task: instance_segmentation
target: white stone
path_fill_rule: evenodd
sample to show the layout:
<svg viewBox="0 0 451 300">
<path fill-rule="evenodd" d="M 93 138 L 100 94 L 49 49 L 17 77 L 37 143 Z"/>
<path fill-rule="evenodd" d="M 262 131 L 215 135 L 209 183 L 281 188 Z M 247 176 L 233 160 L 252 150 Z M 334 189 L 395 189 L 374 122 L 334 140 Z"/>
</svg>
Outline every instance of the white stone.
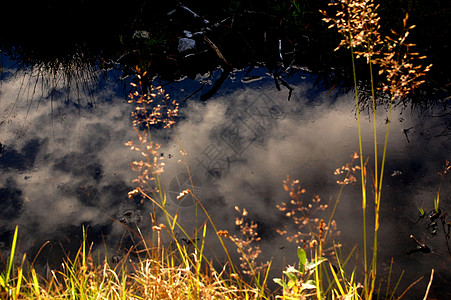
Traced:
<svg viewBox="0 0 451 300">
<path fill-rule="evenodd" d="M 196 47 L 196 43 L 195 40 L 188 38 L 180 38 L 179 40 L 178 47 L 178 51 L 181 53 L 191 50 L 192 50 Z"/>
</svg>

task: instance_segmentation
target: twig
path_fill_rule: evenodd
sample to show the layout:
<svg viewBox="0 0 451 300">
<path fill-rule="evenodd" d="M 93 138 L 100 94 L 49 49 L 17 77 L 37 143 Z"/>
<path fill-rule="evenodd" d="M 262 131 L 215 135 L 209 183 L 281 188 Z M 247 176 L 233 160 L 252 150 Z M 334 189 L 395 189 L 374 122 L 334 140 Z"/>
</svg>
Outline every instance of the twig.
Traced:
<svg viewBox="0 0 451 300">
<path fill-rule="evenodd" d="M 420 277 L 420 278 L 411 284 L 410 283 L 409 287 L 407 287 L 404 291 L 397 299 L 398 300 L 402 298 L 407 292 L 408 291 L 415 285 L 425 277 L 423 276 Z"/>
<path fill-rule="evenodd" d="M 229 64 L 225 58 L 222 54 L 218 47 L 206 36 L 204 34 L 204 39 L 215 52 L 219 58 L 224 64 L 224 68 L 230 68 L 230 66 Z"/>
<path fill-rule="evenodd" d="M 292 95 L 293 89 L 286 81 L 279 76 L 278 77 L 279 81 L 289 90 L 288 101 L 290 101 Z"/>
<path fill-rule="evenodd" d="M 213 86 L 209 91 L 199 97 L 203 101 L 205 101 L 212 97 L 219 89 L 228 77 L 229 73 L 230 75 L 230 70 L 226 68 L 222 73 L 220 77 L 215 82 Z"/>
<path fill-rule="evenodd" d="M 200 88 L 195 91 L 183 100 L 183 102 L 185 102 L 197 93 L 201 91 L 205 85 L 205 84 L 206 83 L 202 84 Z"/>
<path fill-rule="evenodd" d="M 405 135 L 408 143 L 410 143 L 409 137 L 408 136 L 408 132 L 414 127 L 411 127 L 407 129 L 403 129 L 403 132 Z"/>
<path fill-rule="evenodd" d="M 274 73 L 273 72 L 273 76 L 276 87 L 278 91 L 282 91 L 281 90 L 278 80 L 278 76 Z"/>
<path fill-rule="evenodd" d="M 193 17 L 202 19 L 203 23 L 207 25 L 210 23 L 208 20 L 202 17 L 186 6 L 180 2 L 178 2 L 178 6 L 182 9 L 186 11 L 192 15 L 193 15 Z"/>
<path fill-rule="evenodd" d="M 410 237 L 421 249 L 425 249 L 426 250 L 430 248 L 428 247 L 424 244 L 420 243 L 413 235 L 410 235 Z"/>
<path fill-rule="evenodd" d="M 279 40 L 279 56 L 281 60 L 282 66 L 283 69 L 284 67 L 283 61 L 282 50 L 282 43 L 280 38 Z"/>
<path fill-rule="evenodd" d="M 435 269 L 432 269 L 431 274 L 430 280 L 428 285 L 427 288 L 425 295 L 423 299 L 423 300 L 427 300 L 427 297 L 433 280 L 434 270 Z"/>
</svg>

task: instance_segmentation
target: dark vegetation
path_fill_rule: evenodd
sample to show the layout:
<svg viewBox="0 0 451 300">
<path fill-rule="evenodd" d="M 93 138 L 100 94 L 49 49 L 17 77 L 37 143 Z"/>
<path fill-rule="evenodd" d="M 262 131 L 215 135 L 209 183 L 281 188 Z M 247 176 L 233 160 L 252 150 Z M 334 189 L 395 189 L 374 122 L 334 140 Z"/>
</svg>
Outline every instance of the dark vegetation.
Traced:
<svg viewBox="0 0 451 300">
<path fill-rule="evenodd" d="M 78 78 L 74 68 L 81 68 L 89 71 L 119 69 L 122 73 L 122 77 L 146 71 L 148 81 L 155 76 L 171 81 L 186 76 L 190 77 L 222 67 L 224 72 L 210 91 L 201 90 L 202 99 L 206 100 L 216 91 L 234 68 L 246 68 L 252 77 L 252 67 L 260 65 L 266 66 L 274 78 L 277 88 L 290 88 L 283 79 L 296 70 L 296 66 L 306 67 L 320 76 L 321 82 L 333 92 L 348 91 L 353 85 L 348 52 L 343 49 L 333 52 L 341 36 L 323 23 L 318 9 L 326 9 L 328 1 L 287 0 L 279 1 L 262 0 L 239 1 L 231 0 L 209 1 L 149 1 L 137 0 L 117 2 L 105 1 L 75 1 L 65 2 L 49 0 L 45 1 L 8 1 L 2 5 L 3 15 L 3 25 L 0 30 L 1 50 L 10 57 L 18 61 L 19 68 L 26 69 L 37 66 L 50 73 L 59 68 L 65 70 L 66 78 Z M 411 96 L 412 103 L 433 104 L 439 100 L 450 99 L 451 91 L 451 59 L 449 55 L 451 5 L 449 1 L 404 0 L 400 1 L 385 1 L 379 12 L 382 31 L 400 27 L 406 12 L 410 14 L 409 23 L 420 25 L 413 31 L 409 42 L 417 44 L 416 51 L 427 56 L 426 64 L 434 64 L 426 83 L 419 92 Z M 357 66 L 363 95 L 369 79 L 369 74 L 363 61 Z M 179 38 L 186 38 L 196 41 L 195 48 L 179 52 Z"/>
</svg>

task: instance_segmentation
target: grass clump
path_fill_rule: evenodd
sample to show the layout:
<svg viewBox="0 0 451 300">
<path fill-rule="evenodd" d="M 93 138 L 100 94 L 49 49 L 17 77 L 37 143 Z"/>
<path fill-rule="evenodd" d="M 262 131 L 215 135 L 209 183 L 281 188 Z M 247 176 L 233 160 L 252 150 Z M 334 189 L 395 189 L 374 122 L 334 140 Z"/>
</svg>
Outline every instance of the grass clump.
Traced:
<svg viewBox="0 0 451 300">
<path fill-rule="evenodd" d="M 182 263 L 173 251 L 165 253 L 167 249 L 145 249 L 145 254 L 136 260 L 132 252 L 128 253 L 121 261 L 114 263 L 105 258 L 102 263 L 95 263 L 91 247 L 86 242 L 86 232 L 82 244 L 74 259 L 66 258 L 59 271 L 51 270 L 48 278 L 39 276 L 34 267 L 24 265 L 24 259 L 18 267 L 9 262 L 7 271 L 0 275 L 0 299 L 7 299 L 242 299 L 261 299 L 259 290 L 236 277 L 232 280 L 225 279 L 225 270 L 219 273 L 201 261 L 195 255 L 189 259 L 187 249 L 182 246 L 180 250 L 186 254 Z M 16 247 L 18 229 L 12 244 Z M 13 260 L 15 248 L 11 250 L 10 262 Z M 206 267 L 201 271 L 201 266 Z"/>
</svg>

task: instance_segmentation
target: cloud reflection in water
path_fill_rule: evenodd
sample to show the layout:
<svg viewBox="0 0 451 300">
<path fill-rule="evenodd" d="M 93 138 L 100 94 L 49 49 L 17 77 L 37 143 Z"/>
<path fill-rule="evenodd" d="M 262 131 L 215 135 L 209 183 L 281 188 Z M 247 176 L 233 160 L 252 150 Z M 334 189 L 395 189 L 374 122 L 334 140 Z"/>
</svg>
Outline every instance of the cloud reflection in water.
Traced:
<svg viewBox="0 0 451 300">
<path fill-rule="evenodd" d="M 333 171 L 350 160 L 350 154 L 358 150 L 358 140 L 352 96 L 333 97 L 315 87 L 312 79 L 303 75 L 292 81 L 294 92 L 289 102 L 286 91 L 277 91 L 269 79 L 243 85 L 228 81 L 224 84 L 236 89 L 205 102 L 191 100 L 181 109 L 182 117 L 173 130 L 153 132 L 153 137 L 162 144 L 161 155 L 165 157 L 166 166 L 163 178 L 171 198 L 170 211 L 178 212 L 183 224 L 191 227 L 194 223 L 193 200 L 179 204 L 174 196 L 186 187 L 186 168 L 181 162 L 180 143 L 187 154 L 187 161 L 196 182 L 194 189 L 217 223 L 218 228 L 234 232 L 235 205 L 247 209 L 250 217 L 258 222 L 262 239 L 263 259 L 273 259 L 273 270 L 279 270 L 285 263 L 294 263 L 294 247 L 274 231 L 288 222 L 275 206 L 288 198 L 281 185 L 287 174 L 299 180 L 307 192 L 304 196 L 307 204 L 315 194 L 326 202 L 335 198 L 339 188 Z M 25 251 L 44 241 L 63 239 L 67 227 L 90 224 L 98 235 L 103 231 L 107 242 L 116 247 L 124 228 L 118 222 L 138 223 L 143 230 L 150 230 L 149 203 L 128 200 L 127 194 L 133 187 L 132 180 L 136 175 L 130 169 L 130 162 L 138 158 L 123 143 L 136 138 L 131 126 L 130 113 L 133 108 L 111 90 L 105 89 L 94 95 L 96 106 L 79 111 L 74 104 L 60 99 L 41 101 L 23 98 L 18 101 L 14 112 L 0 127 L 3 148 L 0 160 L 1 230 L 8 233 L 18 223 L 22 229 L 21 251 Z M 413 281 L 434 264 L 440 269 L 438 257 L 427 256 L 428 260 L 404 254 L 413 246 L 408 235 L 414 234 L 424 239 L 424 229 L 412 226 L 419 206 L 431 206 L 438 182 L 437 172 L 449 155 L 449 142 L 446 136 L 433 138 L 442 126 L 435 119 L 396 110 L 392 114 L 386 171 L 383 190 L 380 263 L 384 269 L 393 255 L 407 271 Z M 339 241 L 347 249 L 362 243 L 360 184 L 345 187 L 335 218 L 342 233 Z M 20 81 L 11 78 L 2 83 L 2 115 L 8 114 L 19 92 Z M 362 131 L 365 155 L 372 158 L 372 123 L 364 114 Z M 166 88 L 172 97 L 183 96 L 181 90 L 194 84 L 190 79 Z M 381 107 L 378 111 L 378 137 L 381 146 L 384 138 L 386 112 Z M 430 240 L 430 247 L 444 253 L 443 241 Z M 444 207 L 451 204 L 445 193 L 450 189 L 445 184 L 442 202 Z M 199 224 L 206 218 L 200 216 Z"/>
</svg>

